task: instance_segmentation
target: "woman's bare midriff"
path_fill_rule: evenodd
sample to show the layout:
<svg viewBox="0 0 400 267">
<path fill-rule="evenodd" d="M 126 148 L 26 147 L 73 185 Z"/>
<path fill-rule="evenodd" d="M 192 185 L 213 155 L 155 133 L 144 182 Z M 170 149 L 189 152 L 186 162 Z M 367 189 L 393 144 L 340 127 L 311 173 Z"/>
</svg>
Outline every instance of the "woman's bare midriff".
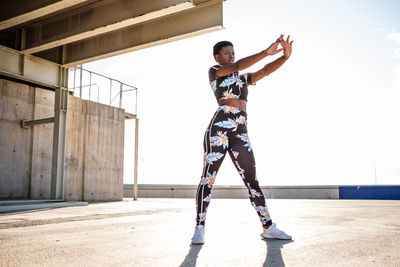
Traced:
<svg viewBox="0 0 400 267">
<path fill-rule="evenodd" d="M 246 112 L 246 105 L 247 101 L 242 99 L 223 99 L 218 101 L 219 106 L 226 105 L 232 106 L 237 108 L 241 110 Z"/>
</svg>

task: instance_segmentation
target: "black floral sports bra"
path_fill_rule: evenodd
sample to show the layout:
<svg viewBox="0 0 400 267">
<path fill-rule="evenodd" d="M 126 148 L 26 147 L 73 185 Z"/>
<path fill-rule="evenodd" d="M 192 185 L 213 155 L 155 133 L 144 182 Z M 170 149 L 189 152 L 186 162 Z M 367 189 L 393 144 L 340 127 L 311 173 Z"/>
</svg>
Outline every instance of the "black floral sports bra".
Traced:
<svg viewBox="0 0 400 267">
<path fill-rule="evenodd" d="M 248 85 L 251 85 L 251 74 L 239 75 L 238 72 L 234 72 L 228 75 L 220 77 L 216 77 L 216 72 L 222 65 L 214 65 L 209 70 L 209 81 L 212 88 L 216 97 L 217 101 L 224 99 L 242 99 L 247 101 L 248 89 Z"/>
</svg>

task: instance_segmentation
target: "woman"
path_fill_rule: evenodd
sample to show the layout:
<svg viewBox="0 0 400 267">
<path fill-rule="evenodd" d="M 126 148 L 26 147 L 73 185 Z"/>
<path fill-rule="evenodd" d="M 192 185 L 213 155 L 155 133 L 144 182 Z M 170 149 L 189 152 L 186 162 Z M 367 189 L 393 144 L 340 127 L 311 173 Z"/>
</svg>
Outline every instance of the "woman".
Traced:
<svg viewBox="0 0 400 267">
<path fill-rule="evenodd" d="M 239 60 L 235 62 L 235 55 L 232 43 L 227 41 L 218 42 L 213 48 L 213 55 L 218 64 L 209 69 L 209 81 L 219 104 L 218 108 L 205 132 L 204 141 L 204 167 L 202 177 L 196 195 L 197 216 L 195 233 L 192 239 L 192 244 L 204 244 L 204 236 L 206 213 L 211 197 L 211 192 L 216 175 L 227 152 L 228 152 L 249 192 L 249 198 L 259 217 L 263 227 L 261 238 L 292 239 L 289 235 L 280 230 L 273 224 L 268 211 L 264 196 L 260 188 L 256 177 L 255 160 L 247 132 L 246 122 L 247 118 L 246 109 L 248 85 L 255 85 L 258 81 L 276 70 L 290 58 L 291 54 L 293 41 L 289 42 L 289 35 L 285 41 L 282 34 L 277 40 L 266 49 L 258 53 Z M 265 66 L 257 72 L 240 75 L 238 72 L 251 66 L 267 56 L 274 55 L 282 51 L 284 55 Z M 278 49 L 279 44 L 283 47 Z"/>
</svg>

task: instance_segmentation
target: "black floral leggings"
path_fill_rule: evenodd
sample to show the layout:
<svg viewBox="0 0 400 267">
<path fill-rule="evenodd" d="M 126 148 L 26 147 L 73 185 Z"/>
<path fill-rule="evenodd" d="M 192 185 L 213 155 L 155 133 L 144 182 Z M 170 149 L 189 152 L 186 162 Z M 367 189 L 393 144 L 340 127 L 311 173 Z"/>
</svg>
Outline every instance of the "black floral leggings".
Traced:
<svg viewBox="0 0 400 267">
<path fill-rule="evenodd" d="M 248 190 L 250 200 L 258 215 L 262 224 L 266 228 L 272 224 L 264 196 L 260 188 L 256 175 L 256 169 L 254 155 L 248 138 L 246 122 L 247 116 L 245 112 L 232 106 L 225 105 L 219 107 L 213 117 L 205 133 L 204 140 L 204 167 L 201 180 L 197 190 L 196 200 L 197 212 L 196 223 L 202 225 L 206 224 L 205 223 L 207 209 L 211 199 L 211 192 L 218 171 L 228 150 L 230 156 L 236 167 Z"/>
</svg>

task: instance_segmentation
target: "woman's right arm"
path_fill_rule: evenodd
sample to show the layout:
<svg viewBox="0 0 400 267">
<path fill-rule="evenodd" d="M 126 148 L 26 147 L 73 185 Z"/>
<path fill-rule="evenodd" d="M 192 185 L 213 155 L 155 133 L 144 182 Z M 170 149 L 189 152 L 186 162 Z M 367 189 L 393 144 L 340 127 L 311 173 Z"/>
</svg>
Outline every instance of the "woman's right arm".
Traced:
<svg viewBox="0 0 400 267">
<path fill-rule="evenodd" d="M 267 56 L 276 54 L 283 50 L 282 48 L 278 50 L 278 46 L 283 39 L 283 35 L 281 35 L 277 40 L 266 49 L 258 53 L 241 59 L 233 63 L 229 64 L 223 65 L 217 70 L 216 75 L 218 77 L 225 76 L 231 73 L 243 70 L 247 68 L 248 68 Z"/>
</svg>

